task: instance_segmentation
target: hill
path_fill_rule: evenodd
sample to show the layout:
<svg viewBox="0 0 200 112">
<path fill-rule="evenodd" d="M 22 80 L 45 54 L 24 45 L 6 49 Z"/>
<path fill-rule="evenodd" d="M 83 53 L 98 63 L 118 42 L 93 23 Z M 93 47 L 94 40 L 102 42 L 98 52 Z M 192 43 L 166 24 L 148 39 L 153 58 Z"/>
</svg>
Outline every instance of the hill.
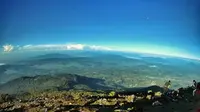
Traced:
<svg viewBox="0 0 200 112">
<path fill-rule="evenodd" d="M 71 57 L 71 56 L 67 54 L 55 53 L 51 53 L 42 55 L 36 56 L 31 58 L 34 59 L 42 59 L 55 58 L 67 58 Z"/>
<path fill-rule="evenodd" d="M 15 79 L 8 82 L 4 84 L 0 85 L 0 93 L 19 94 L 27 92 L 36 91 L 55 90 L 68 90 L 72 89 L 95 90 L 102 90 L 111 89 L 111 88 L 104 85 L 104 80 L 86 77 L 73 74 L 60 74 L 58 75 L 53 76 L 47 75 L 43 75 L 30 77 L 26 76 Z"/>
</svg>

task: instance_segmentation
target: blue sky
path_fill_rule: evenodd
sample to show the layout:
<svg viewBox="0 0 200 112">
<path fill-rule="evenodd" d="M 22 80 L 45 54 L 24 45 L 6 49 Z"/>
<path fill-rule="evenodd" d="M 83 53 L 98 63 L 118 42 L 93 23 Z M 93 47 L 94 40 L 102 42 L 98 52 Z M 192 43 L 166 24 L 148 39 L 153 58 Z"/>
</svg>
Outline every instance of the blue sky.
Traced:
<svg viewBox="0 0 200 112">
<path fill-rule="evenodd" d="M 0 45 L 7 44 L 7 43 L 16 45 L 37 44 L 50 44 L 75 43 L 89 44 L 113 47 L 124 50 L 131 50 L 137 47 L 137 49 L 153 50 L 157 52 L 168 50 L 166 53 L 174 52 L 195 55 L 200 57 L 200 37 L 199 33 L 200 11 L 200 0 L 122 0 L 50 0 L 0 0 Z"/>
</svg>

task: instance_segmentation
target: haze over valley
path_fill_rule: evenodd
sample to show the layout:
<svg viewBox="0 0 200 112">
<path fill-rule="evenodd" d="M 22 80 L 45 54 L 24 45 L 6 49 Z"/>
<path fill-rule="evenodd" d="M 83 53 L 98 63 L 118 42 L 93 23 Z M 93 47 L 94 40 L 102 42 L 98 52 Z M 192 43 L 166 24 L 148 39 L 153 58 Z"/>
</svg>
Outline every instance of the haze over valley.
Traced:
<svg viewBox="0 0 200 112">
<path fill-rule="evenodd" d="M 44 75 L 55 76 L 61 74 L 75 74 L 88 77 L 93 78 L 101 79 L 105 81 L 104 85 L 108 87 L 116 88 L 125 87 L 123 88 L 144 87 L 154 85 L 162 86 L 166 80 L 172 80 L 172 88 L 186 87 L 191 85 L 193 79 L 199 80 L 199 76 L 200 72 L 198 69 L 200 66 L 200 61 L 196 60 L 187 59 L 174 57 L 167 57 L 148 55 L 144 56 L 144 54 L 132 53 L 123 52 L 89 51 L 61 51 L 59 52 L 43 54 L 13 61 L 12 63 L 2 63 L 0 67 L 0 83 L 3 84 L 8 83 L 8 82 L 24 76 L 31 76 Z"/>
</svg>

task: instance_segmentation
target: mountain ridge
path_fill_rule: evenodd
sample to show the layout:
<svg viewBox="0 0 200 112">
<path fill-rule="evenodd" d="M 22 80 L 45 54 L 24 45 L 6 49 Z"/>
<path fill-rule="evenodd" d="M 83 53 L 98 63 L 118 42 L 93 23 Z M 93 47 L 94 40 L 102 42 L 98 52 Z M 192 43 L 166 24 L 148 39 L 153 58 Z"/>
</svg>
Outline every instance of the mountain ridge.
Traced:
<svg viewBox="0 0 200 112">
<path fill-rule="evenodd" d="M 17 94 L 31 91 L 32 90 L 41 91 L 51 89 L 62 90 L 77 89 L 73 87 L 77 85 L 84 85 L 88 87 L 88 89 L 107 89 L 111 89 L 111 88 L 104 85 L 104 80 L 95 78 L 91 78 L 74 74 L 60 74 L 56 75 L 45 75 L 29 76 L 25 76 L 11 80 L 6 83 L 0 85 L 0 92 L 5 93 L 13 94 Z"/>
</svg>

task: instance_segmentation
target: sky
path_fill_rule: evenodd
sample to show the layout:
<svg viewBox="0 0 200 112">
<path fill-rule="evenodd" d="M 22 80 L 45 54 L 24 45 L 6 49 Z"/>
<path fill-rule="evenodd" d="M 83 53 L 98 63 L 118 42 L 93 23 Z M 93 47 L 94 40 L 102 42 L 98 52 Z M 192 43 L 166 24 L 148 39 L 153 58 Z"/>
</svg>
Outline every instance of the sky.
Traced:
<svg viewBox="0 0 200 112">
<path fill-rule="evenodd" d="M 71 43 L 92 45 L 108 47 L 125 51 L 131 51 L 157 53 L 173 55 L 190 55 L 200 58 L 200 1 L 198 0 L 0 0 L 0 45 L 2 46 L 6 44 L 25 46 L 30 45 L 62 44 Z"/>
</svg>

